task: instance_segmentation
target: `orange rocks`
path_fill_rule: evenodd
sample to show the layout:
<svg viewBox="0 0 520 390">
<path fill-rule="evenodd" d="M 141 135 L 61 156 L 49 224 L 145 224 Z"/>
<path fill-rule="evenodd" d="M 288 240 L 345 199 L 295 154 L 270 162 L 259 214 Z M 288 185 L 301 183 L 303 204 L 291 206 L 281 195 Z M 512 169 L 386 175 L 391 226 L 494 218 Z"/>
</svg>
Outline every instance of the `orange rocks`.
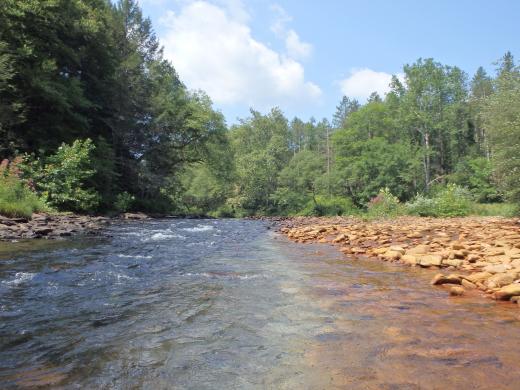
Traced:
<svg viewBox="0 0 520 390">
<path fill-rule="evenodd" d="M 282 221 L 283 226 L 280 231 L 293 240 L 299 242 L 323 242 L 339 245 L 342 252 L 347 256 L 360 257 L 374 257 L 382 260 L 426 268 L 458 270 L 461 275 L 436 276 L 431 284 L 458 284 L 469 290 L 478 289 L 494 295 L 498 299 L 507 299 L 520 295 L 520 257 L 520 225 L 511 219 L 489 217 L 461 218 L 435 218 L 401 217 L 396 219 L 366 222 L 358 219 L 337 217 L 328 218 L 298 217 Z M 456 285 L 454 292 L 449 292 L 454 295 L 461 295 L 465 289 Z"/>
</svg>

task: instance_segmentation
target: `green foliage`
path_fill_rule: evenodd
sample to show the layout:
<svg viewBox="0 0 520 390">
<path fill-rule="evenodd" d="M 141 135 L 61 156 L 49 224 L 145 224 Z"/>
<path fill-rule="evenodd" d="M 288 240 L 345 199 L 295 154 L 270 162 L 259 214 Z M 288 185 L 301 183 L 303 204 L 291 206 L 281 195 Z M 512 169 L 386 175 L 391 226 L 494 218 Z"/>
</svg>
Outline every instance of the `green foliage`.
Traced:
<svg viewBox="0 0 520 390">
<path fill-rule="evenodd" d="M 470 214 L 472 215 L 485 216 L 500 216 L 509 218 L 519 216 L 520 212 L 518 205 L 514 204 L 506 203 L 489 203 L 485 204 L 473 203 Z"/>
<path fill-rule="evenodd" d="M 403 213 L 403 207 L 398 198 L 394 195 L 392 193 L 389 188 L 382 188 L 377 195 L 370 200 L 367 206 L 367 217 L 373 219 L 392 217 L 398 216 Z"/>
<path fill-rule="evenodd" d="M 438 190 L 432 198 L 427 198 L 422 195 L 417 195 L 414 200 L 406 204 L 406 209 L 409 214 L 422 216 L 445 217 L 453 217 L 470 215 L 473 205 L 471 194 L 467 189 L 453 184 L 450 184 L 445 187 Z"/>
<path fill-rule="evenodd" d="M 308 216 L 327 216 L 356 215 L 360 212 L 354 205 L 352 201 L 348 198 L 340 197 L 333 197 L 329 198 L 325 196 L 321 195 L 308 202 L 305 208 L 297 214 Z"/>
<path fill-rule="evenodd" d="M 288 120 L 277 107 L 264 115 L 254 110 L 228 132 L 223 115 L 212 107 L 212 102 L 203 91 L 188 91 L 170 62 L 165 59 L 149 18 L 144 17 L 137 0 L 106 1 L 102 0 L 2 0 L 0 16 L 0 159 L 26 152 L 34 157 L 25 170 L 24 180 L 34 179 L 35 188 L 50 205 L 59 209 L 85 212 L 136 209 L 161 213 L 212 213 L 219 215 L 288 214 L 337 214 L 350 212 L 349 198 L 358 207 L 364 207 L 371 198 L 386 198 L 368 212 L 374 215 L 397 214 L 403 206 L 395 207 L 392 194 L 404 203 L 418 193 L 431 194 L 432 185 L 451 183 L 468 188 L 478 202 L 496 202 L 505 198 L 520 205 L 520 74 L 510 52 L 501 59 L 496 77 L 489 76 L 480 67 L 470 82 L 468 76 L 457 67 L 440 64 L 432 59 L 420 59 L 403 67 L 404 83 L 394 76 L 384 99 L 374 92 L 364 105 L 344 95 L 331 120 Z M 448 205 L 459 200 L 456 190 L 446 190 L 429 198 L 419 195 L 408 207 L 417 215 L 454 215 L 467 212 L 465 204 Z M 384 195 L 378 194 L 379 188 L 388 188 Z"/>
<path fill-rule="evenodd" d="M 406 210 L 408 214 L 420 216 L 424 217 L 431 216 L 435 216 L 437 207 L 436 202 L 434 199 L 426 197 L 427 196 L 418 193 L 414 199 L 406 203 Z"/>
<path fill-rule="evenodd" d="M 502 200 L 502 196 L 497 189 L 493 179 L 493 167 L 491 161 L 484 157 L 472 158 L 462 159 L 457 166 L 453 174 L 451 175 L 450 180 L 459 185 L 469 189 L 473 197 L 476 201 L 484 203 L 495 202 Z"/>
<path fill-rule="evenodd" d="M 95 147 L 90 138 L 83 141 L 79 140 L 74 141 L 71 145 L 62 144 L 58 149 L 56 153 L 48 157 L 43 165 L 39 160 L 33 161 L 30 165 L 29 177 L 34 181 L 35 187 L 47 204 L 59 210 L 67 210 L 83 212 L 95 210 L 99 202 L 99 196 L 93 188 L 85 188 L 85 182 L 93 176 L 96 172 L 92 169 L 91 154 Z"/>
<path fill-rule="evenodd" d="M 520 101 L 520 70 L 514 65 L 512 57 L 509 52 L 503 59 L 496 82 L 496 92 L 487 99 L 483 113 L 484 119 L 484 125 L 489 134 L 496 177 L 498 185 L 505 193 L 508 199 L 515 203 L 520 205 Z"/>
<path fill-rule="evenodd" d="M 21 217 L 30 218 L 33 212 L 49 211 L 49 209 L 41 199 L 30 189 L 28 185 L 19 178 L 19 171 L 17 165 L 18 160 L 15 159 L 10 165 L 7 160 L 3 160 L 0 166 L 0 215 L 4 215 L 10 217 Z"/>
<path fill-rule="evenodd" d="M 116 198 L 115 205 L 114 203 L 115 210 L 122 213 L 131 210 L 133 205 L 135 201 L 135 196 L 132 195 L 127 192 L 123 192 L 119 194 L 118 194 Z"/>
<path fill-rule="evenodd" d="M 335 135 L 334 140 L 336 147 L 336 168 L 347 194 L 360 206 L 364 204 L 378 193 L 379 188 L 387 187 L 401 199 L 405 199 L 409 197 L 414 189 L 413 185 L 417 170 L 417 163 L 415 151 L 409 145 L 398 143 L 391 143 L 380 137 L 359 141 L 352 130 L 344 130 Z"/>
</svg>

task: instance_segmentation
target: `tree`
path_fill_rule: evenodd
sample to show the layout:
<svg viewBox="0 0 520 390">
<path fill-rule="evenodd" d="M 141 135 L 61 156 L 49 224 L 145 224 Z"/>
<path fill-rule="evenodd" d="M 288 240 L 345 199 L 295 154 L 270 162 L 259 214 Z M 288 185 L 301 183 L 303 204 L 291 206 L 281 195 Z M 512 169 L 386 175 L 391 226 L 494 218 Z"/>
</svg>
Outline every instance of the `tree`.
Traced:
<svg viewBox="0 0 520 390">
<path fill-rule="evenodd" d="M 490 137 L 491 148 L 497 182 L 509 198 L 516 203 L 520 203 L 520 160 L 519 156 L 520 144 L 520 71 L 513 63 L 512 57 L 509 52 L 503 57 L 499 70 L 494 93 L 486 101 L 483 114 L 485 128 Z"/>
<path fill-rule="evenodd" d="M 483 106 L 488 98 L 493 94 L 494 90 L 492 78 L 488 76 L 483 67 L 479 67 L 471 82 L 471 87 L 470 106 L 472 120 L 471 124 L 474 128 L 475 140 L 480 150 L 489 160 L 491 152 L 487 134 L 483 124 L 482 114 Z"/>
<path fill-rule="evenodd" d="M 337 129 L 343 128 L 344 123 L 350 114 L 358 110 L 360 106 L 359 102 L 355 99 L 351 99 L 346 96 L 343 96 L 339 104 L 336 108 L 336 112 L 334 113 L 332 122 L 332 126 Z"/>
</svg>

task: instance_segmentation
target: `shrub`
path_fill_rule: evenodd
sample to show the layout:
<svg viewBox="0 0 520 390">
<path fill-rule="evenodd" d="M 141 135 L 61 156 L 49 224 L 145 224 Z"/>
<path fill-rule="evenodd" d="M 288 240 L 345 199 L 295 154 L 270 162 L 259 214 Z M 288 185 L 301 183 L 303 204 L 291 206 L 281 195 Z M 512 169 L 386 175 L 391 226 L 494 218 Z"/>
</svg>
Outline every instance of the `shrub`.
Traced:
<svg viewBox="0 0 520 390">
<path fill-rule="evenodd" d="M 117 212 L 125 212 L 129 211 L 132 207 L 135 201 L 135 197 L 127 192 L 123 192 L 119 194 L 118 193 L 114 206 Z"/>
<path fill-rule="evenodd" d="M 429 216 L 434 216 L 436 208 L 436 203 L 434 199 L 428 198 L 421 194 L 417 194 L 413 201 L 411 201 L 405 204 L 406 210 L 408 214 L 422 216 L 424 217 Z"/>
<path fill-rule="evenodd" d="M 99 194 L 92 188 L 86 188 L 85 182 L 94 175 L 96 171 L 92 168 L 91 153 L 95 147 L 90 138 L 83 141 L 77 140 L 71 145 L 61 144 L 56 153 L 45 160 L 45 164 L 42 164 L 41 160 L 26 156 L 26 177 L 32 178 L 36 189 L 47 204 L 61 210 L 85 212 L 95 210 L 100 200 Z"/>
<path fill-rule="evenodd" d="M 22 159 L 18 158 L 11 163 L 7 160 L 3 160 L 0 166 L 0 214 L 10 217 L 23 217 L 30 218 L 33 212 L 43 211 L 47 211 L 48 209 L 44 202 L 32 191 L 28 184 L 24 183 L 19 177 L 20 173 L 18 166 Z"/>
<path fill-rule="evenodd" d="M 414 200 L 406 204 L 406 211 L 412 215 L 442 217 L 448 217 L 465 216 L 470 213 L 473 204 L 470 192 L 466 189 L 457 185 L 450 184 L 445 187 L 440 188 L 432 198 L 428 198 L 422 195 L 417 195 Z"/>
<path fill-rule="evenodd" d="M 435 196 L 435 206 L 436 216 L 443 217 L 451 217 L 468 215 L 471 209 L 472 202 L 470 193 L 462 187 L 453 184 L 449 184 Z"/>
<path fill-rule="evenodd" d="M 403 208 L 397 197 L 392 194 L 388 188 L 384 188 L 379 191 L 378 195 L 371 199 L 368 204 L 367 211 L 367 216 L 370 218 L 374 218 L 395 217 L 403 212 Z"/>
</svg>

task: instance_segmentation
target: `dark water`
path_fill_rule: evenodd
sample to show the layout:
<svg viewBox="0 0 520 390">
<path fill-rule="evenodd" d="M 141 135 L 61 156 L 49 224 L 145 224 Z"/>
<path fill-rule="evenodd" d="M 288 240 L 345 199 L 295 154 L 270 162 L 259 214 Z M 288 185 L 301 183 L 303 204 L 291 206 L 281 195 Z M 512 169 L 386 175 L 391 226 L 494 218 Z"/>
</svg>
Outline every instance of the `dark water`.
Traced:
<svg viewBox="0 0 520 390">
<path fill-rule="evenodd" d="M 262 222 L 234 220 L 165 220 L 127 224 L 111 227 L 112 238 L 91 238 L 55 242 L 35 241 L 0 246 L 0 388 L 28 388 L 32 387 L 114 389 L 368 389 L 519 389 L 520 381 L 520 310 L 511 305 L 498 305 L 479 297 L 449 298 L 445 291 L 428 286 L 431 272 L 393 266 L 375 261 L 349 261 L 333 248 L 323 245 L 296 245 L 270 232 Z"/>
</svg>

